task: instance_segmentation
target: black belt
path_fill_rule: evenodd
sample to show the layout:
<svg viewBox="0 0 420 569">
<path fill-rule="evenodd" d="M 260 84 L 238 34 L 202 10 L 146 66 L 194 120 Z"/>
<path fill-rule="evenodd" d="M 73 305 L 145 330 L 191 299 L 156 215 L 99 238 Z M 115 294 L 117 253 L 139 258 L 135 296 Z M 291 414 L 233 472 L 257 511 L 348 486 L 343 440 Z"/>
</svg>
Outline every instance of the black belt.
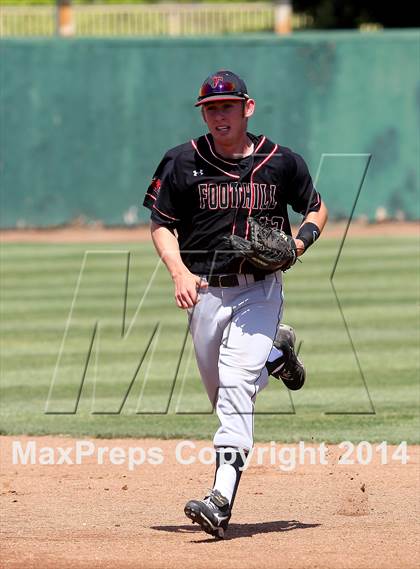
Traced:
<svg viewBox="0 0 420 569">
<path fill-rule="evenodd" d="M 216 287 L 230 287 L 239 286 L 240 283 L 237 274 L 228 274 L 224 275 L 214 275 L 207 277 L 207 281 L 209 286 Z M 267 274 L 261 273 L 255 273 L 257 274 L 252 274 L 253 278 L 253 282 L 265 280 Z"/>
</svg>

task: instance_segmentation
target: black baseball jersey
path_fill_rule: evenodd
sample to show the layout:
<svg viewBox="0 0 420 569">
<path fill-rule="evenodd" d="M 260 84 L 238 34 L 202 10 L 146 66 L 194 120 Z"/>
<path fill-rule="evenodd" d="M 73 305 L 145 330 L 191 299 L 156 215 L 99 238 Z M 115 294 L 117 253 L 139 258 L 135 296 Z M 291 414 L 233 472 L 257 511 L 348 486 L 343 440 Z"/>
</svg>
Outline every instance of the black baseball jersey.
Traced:
<svg viewBox="0 0 420 569">
<path fill-rule="evenodd" d="M 169 150 L 162 159 L 154 175 L 143 202 L 151 211 L 151 219 L 156 223 L 176 230 L 183 262 L 195 274 L 206 274 L 255 273 L 257 268 L 227 248 L 223 238 L 231 234 L 247 237 L 249 232 L 248 217 L 252 216 L 272 224 L 291 235 L 291 230 L 287 209 L 288 204 L 297 212 L 305 216 L 309 211 L 319 211 L 321 199 L 314 187 L 306 164 L 302 157 L 288 148 L 273 143 L 264 136 L 257 136 L 247 133 L 254 144 L 254 152 L 249 156 L 239 159 L 225 159 L 217 154 L 212 136 L 208 134 Z"/>
</svg>

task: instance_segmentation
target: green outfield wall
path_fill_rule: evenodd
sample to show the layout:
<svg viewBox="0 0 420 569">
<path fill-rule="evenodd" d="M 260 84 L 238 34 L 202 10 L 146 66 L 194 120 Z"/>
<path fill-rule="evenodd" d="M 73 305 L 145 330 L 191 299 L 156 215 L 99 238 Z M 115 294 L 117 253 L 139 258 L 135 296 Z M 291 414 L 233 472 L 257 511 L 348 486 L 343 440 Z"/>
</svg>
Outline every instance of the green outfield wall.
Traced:
<svg viewBox="0 0 420 569">
<path fill-rule="evenodd" d="M 193 105 L 199 85 L 209 73 L 220 68 L 230 68 L 245 78 L 251 95 L 257 100 L 257 110 L 249 125 L 250 132 L 262 133 L 304 155 L 334 218 L 346 218 L 352 210 L 368 155 L 373 156 L 353 215 L 372 219 L 385 215 L 417 219 L 419 215 L 419 110 L 420 94 L 419 61 L 420 31 L 392 31 L 362 34 L 358 32 L 297 33 L 289 37 L 263 36 L 172 39 L 12 39 L 0 40 L 1 228 L 30 225 L 44 226 L 67 223 L 80 216 L 114 226 L 147 219 L 147 214 L 139 204 L 163 151 L 202 133 L 204 128 L 199 111 Z"/>
</svg>

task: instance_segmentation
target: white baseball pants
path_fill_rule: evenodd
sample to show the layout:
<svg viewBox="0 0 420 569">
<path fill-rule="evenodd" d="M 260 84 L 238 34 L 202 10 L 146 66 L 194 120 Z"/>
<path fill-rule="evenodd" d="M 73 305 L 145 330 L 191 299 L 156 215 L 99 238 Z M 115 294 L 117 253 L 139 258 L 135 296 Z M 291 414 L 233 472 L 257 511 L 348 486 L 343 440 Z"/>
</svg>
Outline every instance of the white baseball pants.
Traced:
<svg viewBox="0 0 420 569">
<path fill-rule="evenodd" d="M 214 447 L 231 447 L 249 450 L 253 445 L 254 408 L 257 394 L 268 384 L 268 374 L 265 364 L 272 347 L 278 324 L 281 320 L 283 303 L 282 282 L 282 273 L 279 271 L 267 276 L 265 280 L 255 282 L 252 275 L 238 275 L 240 286 L 223 288 L 217 287 L 209 287 L 200 291 L 198 304 L 188 310 L 190 331 L 192 335 L 198 367 L 209 398 L 216 411 L 220 421 L 220 426 L 214 437 Z"/>
</svg>

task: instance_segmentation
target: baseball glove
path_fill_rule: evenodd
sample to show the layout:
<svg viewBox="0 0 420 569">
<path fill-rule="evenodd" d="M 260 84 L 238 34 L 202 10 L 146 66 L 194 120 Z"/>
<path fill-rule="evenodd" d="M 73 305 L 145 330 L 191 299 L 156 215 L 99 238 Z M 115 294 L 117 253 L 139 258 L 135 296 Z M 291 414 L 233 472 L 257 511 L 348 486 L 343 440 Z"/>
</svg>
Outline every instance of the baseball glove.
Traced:
<svg viewBox="0 0 420 569">
<path fill-rule="evenodd" d="M 257 267 L 261 269 L 273 271 L 280 270 L 285 271 L 291 267 L 296 261 L 297 257 L 294 239 L 282 231 L 267 224 L 262 224 L 256 219 L 250 216 L 249 220 L 250 232 L 249 240 L 236 235 L 231 235 L 226 238 L 230 247 Z"/>
</svg>

